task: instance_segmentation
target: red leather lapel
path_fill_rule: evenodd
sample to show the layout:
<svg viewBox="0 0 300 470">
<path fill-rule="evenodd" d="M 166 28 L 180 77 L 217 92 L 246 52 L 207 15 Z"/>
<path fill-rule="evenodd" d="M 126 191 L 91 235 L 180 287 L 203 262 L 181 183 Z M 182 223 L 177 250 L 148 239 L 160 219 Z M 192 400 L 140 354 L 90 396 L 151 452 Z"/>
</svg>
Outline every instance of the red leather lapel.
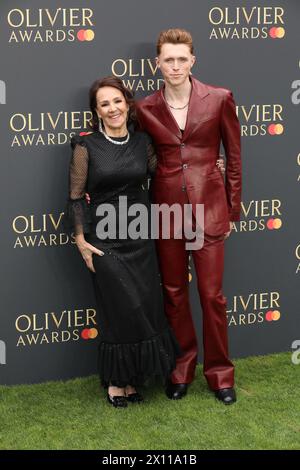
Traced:
<svg viewBox="0 0 300 470">
<path fill-rule="evenodd" d="M 206 86 L 200 82 L 192 78 L 192 89 L 188 111 L 187 120 L 183 136 L 183 140 L 186 140 L 191 133 L 196 129 L 201 121 L 205 120 L 206 112 L 208 103 L 204 98 L 208 96 L 209 92 Z"/>
<path fill-rule="evenodd" d="M 157 100 L 152 112 L 157 118 L 161 123 L 161 124 L 165 126 L 169 132 L 181 139 L 182 135 L 180 130 L 176 122 L 167 105 L 163 95 L 163 89 L 161 89 L 157 96 Z"/>
</svg>

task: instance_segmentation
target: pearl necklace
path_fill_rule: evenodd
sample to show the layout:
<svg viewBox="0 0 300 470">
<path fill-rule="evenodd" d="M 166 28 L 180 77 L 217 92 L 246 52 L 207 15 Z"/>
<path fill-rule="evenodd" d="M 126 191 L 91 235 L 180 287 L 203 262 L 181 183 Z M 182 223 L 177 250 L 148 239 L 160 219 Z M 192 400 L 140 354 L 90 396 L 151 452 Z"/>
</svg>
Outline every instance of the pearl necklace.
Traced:
<svg viewBox="0 0 300 470">
<path fill-rule="evenodd" d="M 123 141 L 116 141 L 112 139 L 112 138 L 107 135 L 103 128 L 101 121 L 101 119 L 99 119 L 99 132 L 103 134 L 104 137 L 110 142 L 116 145 L 124 145 L 128 143 L 130 137 L 130 133 L 128 132 L 126 139 Z"/>
<path fill-rule="evenodd" d="M 105 132 L 102 132 L 103 136 L 110 142 L 116 145 L 124 145 L 128 143 L 130 136 L 129 131 L 126 138 L 124 141 L 117 141 L 108 136 Z"/>
</svg>

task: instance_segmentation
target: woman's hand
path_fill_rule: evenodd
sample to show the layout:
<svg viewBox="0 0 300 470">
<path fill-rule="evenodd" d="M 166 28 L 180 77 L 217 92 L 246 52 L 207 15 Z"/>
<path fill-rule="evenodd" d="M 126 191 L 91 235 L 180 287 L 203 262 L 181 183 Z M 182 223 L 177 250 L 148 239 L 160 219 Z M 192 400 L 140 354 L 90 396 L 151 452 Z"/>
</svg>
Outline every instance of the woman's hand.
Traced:
<svg viewBox="0 0 300 470">
<path fill-rule="evenodd" d="M 95 273 L 95 270 L 93 264 L 92 255 L 95 254 L 100 255 L 98 256 L 103 256 L 104 254 L 103 252 L 92 245 L 85 240 L 83 235 L 77 235 L 76 237 L 75 235 L 76 244 L 89 270 Z"/>
</svg>

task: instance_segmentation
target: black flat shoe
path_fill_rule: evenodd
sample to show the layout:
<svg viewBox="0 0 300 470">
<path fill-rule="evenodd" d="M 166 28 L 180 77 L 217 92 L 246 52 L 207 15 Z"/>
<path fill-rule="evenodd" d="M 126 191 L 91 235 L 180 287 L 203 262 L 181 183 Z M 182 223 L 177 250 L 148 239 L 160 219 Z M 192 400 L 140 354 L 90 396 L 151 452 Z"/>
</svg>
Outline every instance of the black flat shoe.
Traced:
<svg viewBox="0 0 300 470">
<path fill-rule="evenodd" d="M 228 405 L 232 404 L 236 402 L 236 394 L 234 388 L 223 388 L 225 389 L 220 389 L 215 391 L 215 395 L 217 399 L 221 401 L 225 404 Z"/>
<path fill-rule="evenodd" d="M 144 401 L 144 399 L 142 395 L 140 393 L 136 392 L 130 394 L 125 397 L 128 402 L 135 403 L 140 403 Z"/>
<path fill-rule="evenodd" d="M 115 407 L 124 408 L 128 406 L 127 401 L 125 396 L 112 396 L 107 393 L 107 399 L 110 404 Z"/>
<path fill-rule="evenodd" d="M 166 388 L 166 396 L 170 399 L 176 400 L 181 399 L 187 394 L 188 384 L 182 383 L 172 384 L 174 383 L 168 383 L 167 387 Z"/>
</svg>

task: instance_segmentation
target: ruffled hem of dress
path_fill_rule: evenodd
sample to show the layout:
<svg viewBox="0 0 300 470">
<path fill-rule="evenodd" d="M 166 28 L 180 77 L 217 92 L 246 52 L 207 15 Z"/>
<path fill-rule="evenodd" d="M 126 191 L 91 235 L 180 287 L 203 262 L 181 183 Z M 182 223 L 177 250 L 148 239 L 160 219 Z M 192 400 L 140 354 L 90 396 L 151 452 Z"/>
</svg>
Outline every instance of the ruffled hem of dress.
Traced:
<svg viewBox="0 0 300 470">
<path fill-rule="evenodd" d="M 176 359 L 181 353 L 177 342 L 171 330 L 168 327 L 163 333 L 147 340 L 136 343 L 124 344 L 117 344 L 101 342 L 99 345 L 99 352 L 98 363 L 100 379 L 103 386 L 106 387 L 110 384 L 119 387 L 124 387 L 129 384 L 133 386 L 141 386 L 147 381 L 152 378 L 159 378 L 165 382 L 175 368 L 176 364 Z"/>
<path fill-rule="evenodd" d="M 86 233 L 90 233 L 92 220 L 91 219 L 90 209 L 86 200 L 85 197 L 80 198 L 75 200 L 69 199 L 65 207 L 64 214 L 63 224 L 64 230 L 68 233 L 76 233 L 81 232 Z"/>
</svg>

